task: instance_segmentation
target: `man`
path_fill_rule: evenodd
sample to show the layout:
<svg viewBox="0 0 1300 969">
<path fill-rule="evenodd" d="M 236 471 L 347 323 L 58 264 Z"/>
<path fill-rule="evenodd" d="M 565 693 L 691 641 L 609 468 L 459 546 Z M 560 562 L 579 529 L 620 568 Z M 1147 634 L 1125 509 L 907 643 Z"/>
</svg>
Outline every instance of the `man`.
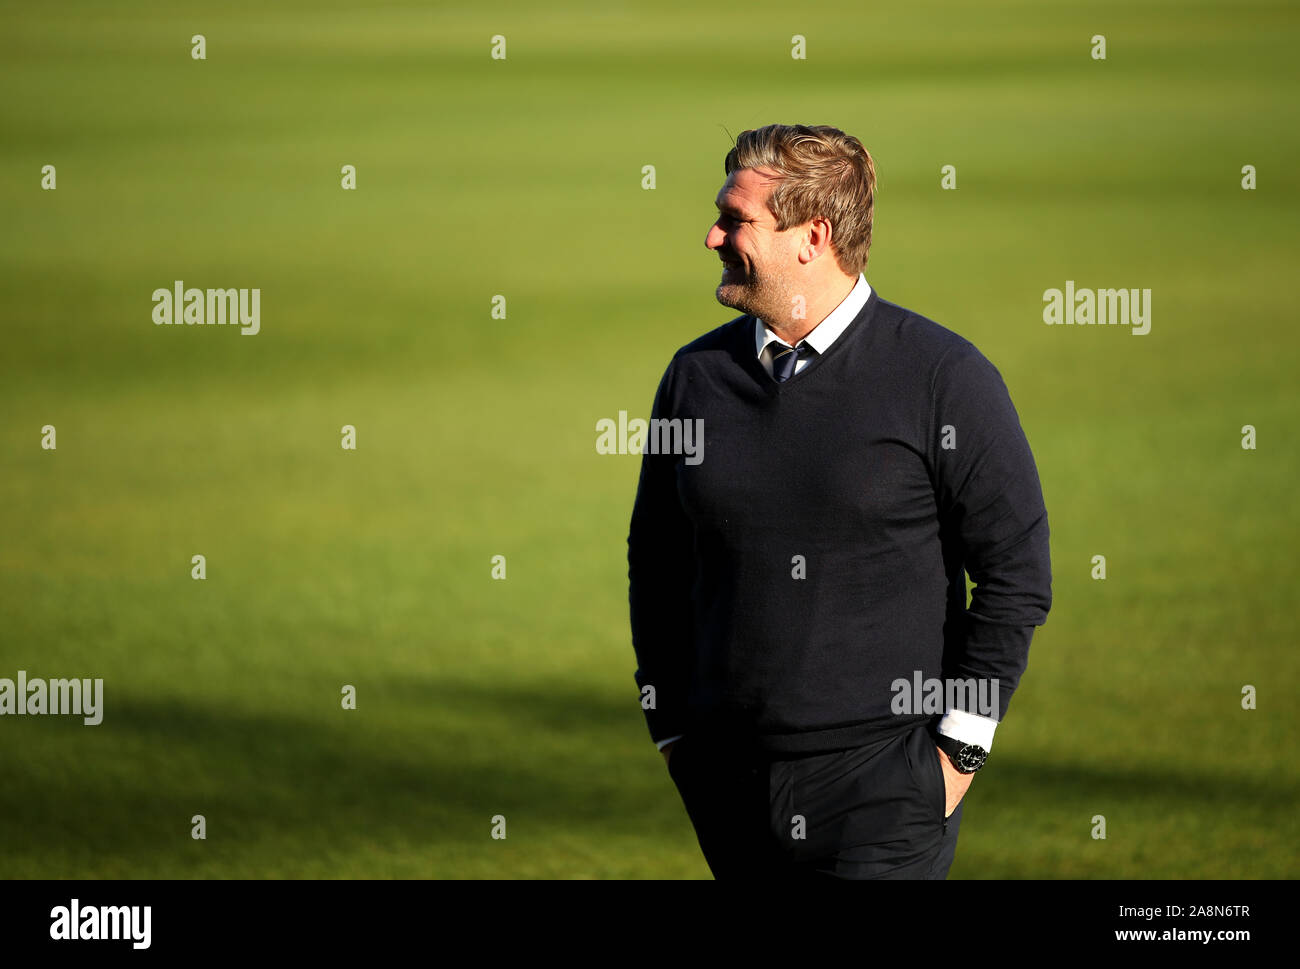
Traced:
<svg viewBox="0 0 1300 969">
<path fill-rule="evenodd" d="M 954 856 L 963 796 L 992 745 L 994 730 L 1026 665 L 1033 628 L 1044 623 L 1051 601 L 1047 518 L 1033 457 L 1000 374 L 968 340 L 875 294 L 863 275 L 871 240 L 875 176 L 873 160 L 857 139 L 829 126 L 771 125 L 742 133 L 726 156 L 717 217 L 704 242 L 724 264 L 716 299 L 744 313 L 676 352 L 652 404 L 652 422 L 702 421 L 703 450 L 689 461 L 665 448 L 646 448 L 629 533 L 630 612 L 643 710 L 715 877 L 945 878 Z M 964 571 L 975 585 L 967 609 Z"/>
</svg>

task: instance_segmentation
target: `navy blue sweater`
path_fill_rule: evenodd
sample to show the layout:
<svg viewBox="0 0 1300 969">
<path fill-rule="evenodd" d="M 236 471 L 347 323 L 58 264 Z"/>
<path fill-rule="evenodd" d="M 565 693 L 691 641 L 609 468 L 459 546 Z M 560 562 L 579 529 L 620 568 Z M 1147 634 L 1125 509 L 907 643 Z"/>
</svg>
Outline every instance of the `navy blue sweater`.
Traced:
<svg viewBox="0 0 1300 969">
<path fill-rule="evenodd" d="M 932 717 L 919 709 L 897 714 L 891 685 L 899 678 L 997 678 L 1000 714 L 1004 714 L 1026 665 L 1033 628 L 1045 622 L 1051 599 L 1048 522 L 1033 457 L 1000 373 L 970 342 L 934 322 L 880 298 L 874 293 L 838 340 L 785 384 L 777 384 L 756 358 L 753 316 L 740 316 L 677 351 L 657 388 L 651 418 L 703 420 L 702 455 L 645 453 L 628 536 L 631 628 L 647 722 L 652 739 L 720 727 L 749 736 L 769 751 L 795 753 L 841 749 L 900 733 Z M 968 609 L 963 569 L 974 584 Z"/>
</svg>

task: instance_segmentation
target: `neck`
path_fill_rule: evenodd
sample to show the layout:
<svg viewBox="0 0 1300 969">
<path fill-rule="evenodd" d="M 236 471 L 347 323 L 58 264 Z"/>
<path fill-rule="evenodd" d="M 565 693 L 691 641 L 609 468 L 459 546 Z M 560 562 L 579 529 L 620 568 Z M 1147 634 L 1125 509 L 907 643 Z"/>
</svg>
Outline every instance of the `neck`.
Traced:
<svg viewBox="0 0 1300 969">
<path fill-rule="evenodd" d="M 790 319 L 779 322 L 763 317 L 764 323 L 770 330 L 792 347 L 813 331 L 845 300 L 856 284 L 858 278 L 837 273 L 827 285 L 814 287 L 815 295 L 806 305 L 806 316 L 801 319 Z"/>
</svg>

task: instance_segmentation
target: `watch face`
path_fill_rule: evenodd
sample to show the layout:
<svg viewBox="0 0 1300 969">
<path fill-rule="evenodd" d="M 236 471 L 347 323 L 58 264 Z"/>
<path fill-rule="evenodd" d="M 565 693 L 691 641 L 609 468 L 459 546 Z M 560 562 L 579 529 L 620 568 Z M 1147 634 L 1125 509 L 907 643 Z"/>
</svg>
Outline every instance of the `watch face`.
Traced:
<svg viewBox="0 0 1300 969">
<path fill-rule="evenodd" d="M 980 746 L 967 744 L 958 751 L 957 766 L 962 773 L 972 773 L 982 767 L 987 757 L 987 751 Z"/>
</svg>

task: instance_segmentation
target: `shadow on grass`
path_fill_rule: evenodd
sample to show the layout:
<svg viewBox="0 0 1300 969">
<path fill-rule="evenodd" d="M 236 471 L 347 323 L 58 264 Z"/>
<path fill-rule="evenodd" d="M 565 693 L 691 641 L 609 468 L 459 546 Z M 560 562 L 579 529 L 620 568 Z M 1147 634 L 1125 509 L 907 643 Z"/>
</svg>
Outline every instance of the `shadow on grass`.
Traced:
<svg viewBox="0 0 1300 969">
<path fill-rule="evenodd" d="M 180 877 L 217 859 L 230 870 L 253 878 L 268 870 L 294 870 L 306 860 L 328 855 L 344 859 L 377 846 L 396 851 L 453 846 L 464 855 L 488 849 L 493 815 L 505 815 L 513 842 L 559 835 L 593 843 L 660 832 L 677 849 L 688 821 L 644 729 L 634 689 L 626 700 L 568 685 L 447 683 L 388 676 L 362 684 L 357 712 L 324 704 L 318 716 L 260 710 L 247 698 L 242 709 L 126 696 L 107 708 L 103 725 L 93 728 L 37 717 L 20 724 L 26 750 L 8 759 L 0 799 L 5 835 L 0 877 L 80 877 L 102 871 L 105 857 L 116 877 Z M 1044 818 L 1044 824 L 1121 805 L 1151 813 L 1163 806 L 1249 818 L 1294 804 L 1297 792 L 1247 776 L 1197 775 L 1192 768 L 1083 768 L 1065 763 L 1002 762 L 992 769 L 980 798 L 987 812 L 1006 808 Z M 294 698 L 337 695 L 337 684 L 296 681 Z M 190 818 L 197 813 L 206 816 L 208 841 L 190 839 Z"/>
<path fill-rule="evenodd" d="M 93 869 L 99 856 L 139 862 L 137 877 L 185 868 L 191 852 L 190 817 L 202 813 L 208 826 L 207 849 L 248 855 L 249 875 L 257 876 L 256 859 L 315 845 L 341 856 L 360 846 L 462 843 L 468 852 L 490 845 L 491 818 L 505 814 L 511 837 L 568 831 L 583 836 L 678 828 L 686 822 L 643 726 L 634 688 L 626 700 L 546 684 L 493 686 L 420 682 L 407 678 L 360 684 L 358 711 L 343 711 L 335 699 L 315 717 L 259 710 L 247 699 L 242 708 L 125 696 L 107 705 L 103 724 L 92 729 L 66 719 L 34 718 L 22 723 L 23 755 L 9 758 L 0 792 L 0 814 L 7 829 L 0 875 L 76 877 L 83 871 L 33 870 L 37 859 L 60 859 Z M 338 685 L 333 681 L 313 695 L 337 697 Z"/>
</svg>

